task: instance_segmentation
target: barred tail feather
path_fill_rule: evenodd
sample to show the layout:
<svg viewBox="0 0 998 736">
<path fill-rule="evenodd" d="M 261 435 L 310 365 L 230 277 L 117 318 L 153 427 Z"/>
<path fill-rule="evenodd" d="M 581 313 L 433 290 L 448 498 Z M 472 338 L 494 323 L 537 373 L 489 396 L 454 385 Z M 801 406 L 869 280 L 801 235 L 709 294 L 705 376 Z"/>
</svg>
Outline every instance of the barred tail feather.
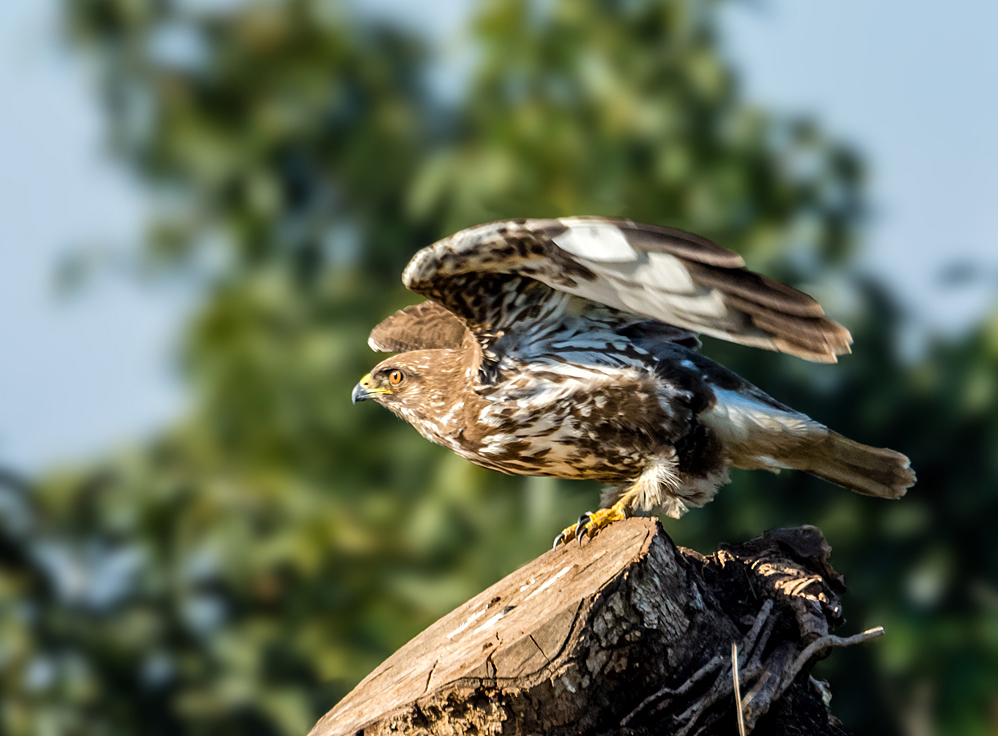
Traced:
<svg viewBox="0 0 998 736">
<path fill-rule="evenodd" d="M 889 499 L 900 499 L 915 482 L 916 477 L 909 460 L 905 455 L 886 448 L 876 448 L 861 444 L 829 430 L 823 439 L 810 443 L 801 443 L 784 457 L 778 458 L 785 464 L 852 491 L 865 495 Z"/>
</svg>

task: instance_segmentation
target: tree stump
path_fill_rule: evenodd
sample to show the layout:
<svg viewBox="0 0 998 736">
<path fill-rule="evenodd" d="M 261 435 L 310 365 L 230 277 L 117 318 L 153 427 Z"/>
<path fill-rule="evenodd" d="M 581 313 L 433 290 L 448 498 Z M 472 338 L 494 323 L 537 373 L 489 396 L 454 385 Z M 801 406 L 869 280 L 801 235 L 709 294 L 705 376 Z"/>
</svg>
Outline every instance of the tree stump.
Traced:
<svg viewBox="0 0 998 736">
<path fill-rule="evenodd" d="M 828 686 L 809 677 L 812 663 L 833 648 L 865 640 L 883 633 L 879 628 L 845 639 L 829 634 L 842 619 L 838 594 L 843 590 L 843 578 L 828 565 L 829 546 L 815 527 L 774 530 L 741 545 L 726 545 L 709 557 L 675 546 L 655 519 L 633 519 L 612 525 L 580 548 L 573 543 L 543 554 L 432 625 L 389 658 L 318 722 L 309 736 L 405 734 L 676 734 L 757 734 L 844 734 L 829 708 Z M 737 682 L 732 651 L 737 651 Z"/>
</svg>

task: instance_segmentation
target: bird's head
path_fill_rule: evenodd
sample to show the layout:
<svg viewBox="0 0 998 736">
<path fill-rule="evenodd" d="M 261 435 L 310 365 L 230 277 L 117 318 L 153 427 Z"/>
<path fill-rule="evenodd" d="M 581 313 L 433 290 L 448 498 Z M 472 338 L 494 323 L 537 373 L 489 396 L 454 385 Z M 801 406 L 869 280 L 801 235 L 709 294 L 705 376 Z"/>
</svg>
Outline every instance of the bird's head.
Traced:
<svg viewBox="0 0 998 736">
<path fill-rule="evenodd" d="M 420 350 L 397 355 L 380 363 L 355 386 L 352 393 L 353 403 L 372 399 L 407 421 L 417 426 L 436 416 L 460 391 L 461 387 L 457 383 L 459 373 L 456 350 Z"/>
<path fill-rule="evenodd" d="M 457 410 L 464 405 L 469 382 L 475 374 L 471 360 L 475 357 L 473 353 L 454 349 L 427 349 L 398 354 L 380 363 L 353 388 L 352 397 L 354 403 L 371 399 L 414 426 L 419 432 L 432 441 L 441 442 L 460 428 L 463 415 Z"/>
</svg>

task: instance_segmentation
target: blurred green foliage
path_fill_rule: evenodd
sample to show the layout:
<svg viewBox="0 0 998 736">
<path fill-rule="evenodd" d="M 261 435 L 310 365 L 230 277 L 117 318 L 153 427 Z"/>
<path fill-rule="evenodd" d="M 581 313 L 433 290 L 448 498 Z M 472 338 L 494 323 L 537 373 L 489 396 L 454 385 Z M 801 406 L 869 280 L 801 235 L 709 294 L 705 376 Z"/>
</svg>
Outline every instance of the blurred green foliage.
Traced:
<svg viewBox="0 0 998 736">
<path fill-rule="evenodd" d="M 799 474 L 735 473 L 734 482 L 709 506 L 665 526 L 678 542 L 706 552 L 778 525 L 817 524 L 834 547 L 833 564 L 847 576 L 849 631 L 883 623 L 889 636 L 866 647 L 836 653 L 818 672 L 832 682 L 836 711 L 856 732 L 982 734 L 998 730 L 998 548 L 990 545 L 998 512 L 998 318 L 957 344 L 940 345 L 915 364 L 901 364 L 893 350 L 901 320 L 887 295 L 848 268 L 862 214 L 862 166 L 855 155 L 807 121 L 773 116 L 745 104 L 717 40 L 718 2 L 686 0 L 492 0 L 482 3 L 469 34 L 473 71 L 455 101 L 427 83 L 436 48 L 403 27 L 367 22 L 332 0 L 213 4 L 176 0 L 63 0 L 67 34 L 97 71 L 114 152 L 148 191 L 156 209 L 142 256 L 148 269 L 195 285 L 200 301 L 186 323 L 179 366 L 191 391 L 186 419 L 137 448 L 32 481 L 0 477 L 0 734 L 304 734 L 321 714 L 388 654 L 441 615 L 545 549 L 559 529 L 598 501 L 595 486 L 489 474 L 430 444 L 376 406 L 350 407 L 349 389 L 374 361 L 365 335 L 377 321 L 413 299 L 399 286 L 399 272 L 415 249 L 461 227 L 501 217 L 606 214 L 689 228 L 742 252 L 752 266 L 807 288 L 854 330 L 856 355 L 826 367 L 710 341 L 707 351 L 778 397 L 859 441 L 901 449 L 912 457 L 920 482 L 900 504 L 858 497 Z"/>
</svg>

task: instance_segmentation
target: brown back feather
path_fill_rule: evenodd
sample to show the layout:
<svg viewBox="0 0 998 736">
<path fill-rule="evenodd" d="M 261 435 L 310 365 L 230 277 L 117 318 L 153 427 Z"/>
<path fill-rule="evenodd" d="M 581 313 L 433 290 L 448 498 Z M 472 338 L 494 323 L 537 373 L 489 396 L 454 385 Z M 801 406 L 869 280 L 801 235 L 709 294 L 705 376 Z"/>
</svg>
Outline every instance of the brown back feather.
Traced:
<svg viewBox="0 0 998 736">
<path fill-rule="evenodd" d="M 464 324 L 452 313 L 433 301 L 427 301 L 401 309 L 377 325 L 370 334 L 368 343 L 372 350 L 380 352 L 406 352 L 425 349 L 450 349 L 459 348 L 468 332 Z"/>
</svg>

